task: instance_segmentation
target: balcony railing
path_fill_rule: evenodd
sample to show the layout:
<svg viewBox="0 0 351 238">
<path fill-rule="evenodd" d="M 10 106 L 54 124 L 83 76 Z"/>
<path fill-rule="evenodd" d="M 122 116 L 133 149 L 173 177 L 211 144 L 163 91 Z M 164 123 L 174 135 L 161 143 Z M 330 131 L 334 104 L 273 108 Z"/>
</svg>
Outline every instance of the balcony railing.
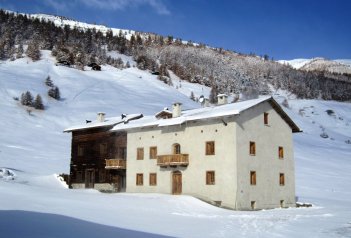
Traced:
<svg viewBox="0 0 351 238">
<path fill-rule="evenodd" d="M 120 159 L 106 159 L 106 164 L 105 169 L 126 169 L 126 160 Z"/>
<path fill-rule="evenodd" d="M 175 166 L 188 166 L 189 162 L 189 155 L 187 154 L 172 154 L 170 155 L 161 155 L 157 156 L 157 165 L 162 166 L 160 167 Z"/>
</svg>

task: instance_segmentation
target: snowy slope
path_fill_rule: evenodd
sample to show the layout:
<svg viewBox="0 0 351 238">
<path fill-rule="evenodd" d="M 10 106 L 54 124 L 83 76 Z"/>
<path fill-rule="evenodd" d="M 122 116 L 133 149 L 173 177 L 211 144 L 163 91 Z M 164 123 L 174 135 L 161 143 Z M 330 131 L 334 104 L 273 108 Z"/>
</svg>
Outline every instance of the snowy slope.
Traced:
<svg viewBox="0 0 351 238">
<path fill-rule="evenodd" d="M 351 74 L 351 60 L 346 59 L 334 60 L 329 60 L 322 58 L 315 58 L 311 59 L 304 59 L 284 60 L 280 60 L 278 61 L 279 63 L 289 65 L 294 68 L 309 71 L 317 70 L 318 71 L 326 71 L 338 73 L 344 73 Z"/>
<path fill-rule="evenodd" d="M 289 99 L 289 107 L 285 110 L 305 132 L 294 135 L 296 167 L 296 191 L 299 201 L 314 203 L 312 208 L 277 209 L 264 211 L 246 212 L 231 211 L 214 207 L 189 196 L 176 196 L 157 194 L 105 194 L 92 190 L 69 190 L 57 178 L 56 174 L 69 171 L 71 134 L 61 132 L 66 128 L 73 125 L 84 123 L 86 119 L 95 119 L 97 112 L 104 111 L 108 116 L 117 116 L 123 113 L 142 113 L 146 115 L 157 112 L 177 101 L 182 102 L 185 108 L 195 108 L 200 106 L 189 99 L 189 94 L 192 90 L 196 96 L 207 94 L 210 90 L 199 85 L 181 82 L 171 75 L 175 87 L 166 85 L 147 72 L 132 68 L 120 70 L 104 65 L 101 72 L 87 70 L 81 71 L 61 66 L 55 66 L 49 51 L 44 51 L 42 60 L 34 63 L 26 58 L 12 62 L 0 62 L 0 112 L 2 116 L 0 122 L 0 192 L 0 236 L 9 237 L 157 237 L 165 236 L 186 237 L 350 237 L 351 231 L 351 145 L 344 142 L 351 139 L 351 104 L 313 100 L 301 100 Z M 33 111 L 31 116 L 12 98 L 29 89 L 34 94 L 40 93 L 43 97 L 46 108 L 45 112 Z M 63 99 L 58 102 L 45 96 L 48 89 L 43 82 L 48 75 L 59 88 Z M 275 95 L 276 99 L 282 103 L 286 95 Z M 325 139 L 319 136 L 324 132 L 329 136 Z M 327 110 L 334 110 L 329 116 Z"/>
<path fill-rule="evenodd" d="M 118 35 L 121 30 L 124 35 L 125 35 L 128 40 L 129 40 L 132 34 L 135 34 L 135 31 L 115 28 L 110 28 L 103 25 L 91 24 L 77 21 L 69 19 L 62 17 L 44 14 L 25 14 L 31 18 L 35 18 L 49 22 L 53 22 L 56 26 L 60 27 L 64 27 L 66 25 L 70 26 L 71 29 L 76 28 L 80 30 L 95 29 L 105 34 L 110 30 L 112 31 L 113 35 Z"/>
<path fill-rule="evenodd" d="M 312 60 L 310 59 L 294 59 L 292 60 L 278 60 L 279 63 L 289 65 L 294 68 L 297 69 L 299 69 Z"/>
</svg>

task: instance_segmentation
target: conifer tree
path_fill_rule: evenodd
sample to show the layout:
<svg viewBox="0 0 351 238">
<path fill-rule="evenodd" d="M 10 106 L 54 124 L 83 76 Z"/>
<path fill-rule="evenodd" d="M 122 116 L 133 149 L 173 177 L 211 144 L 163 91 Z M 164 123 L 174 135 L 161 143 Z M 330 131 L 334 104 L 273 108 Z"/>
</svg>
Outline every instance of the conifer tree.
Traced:
<svg viewBox="0 0 351 238">
<path fill-rule="evenodd" d="M 40 110 L 44 110 L 44 107 L 41 96 L 38 94 L 35 99 L 35 100 L 33 104 L 34 108 Z"/>
<path fill-rule="evenodd" d="M 55 87 L 52 88 L 48 90 L 48 96 L 49 96 L 57 100 L 60 100 L 60 93 L 59 88 L 55 86 Z"/>
<path fill-rule="evenodd" d="M 51 80 L 50 76 L 48 76 L 45 81 L 45 85 L 49 86 L 50 87 L 54 87 L 53 81 Z"/>
<path fill-rule="evenodd" d="M 22 93 L 21 97 L 21 101 L 20 101 L 22 105 L 27 106 L 32 106 L 33 104 L 33 98 L 32 94 L 28 91 L 24 92 L 26 93 Z"/>
</svg>

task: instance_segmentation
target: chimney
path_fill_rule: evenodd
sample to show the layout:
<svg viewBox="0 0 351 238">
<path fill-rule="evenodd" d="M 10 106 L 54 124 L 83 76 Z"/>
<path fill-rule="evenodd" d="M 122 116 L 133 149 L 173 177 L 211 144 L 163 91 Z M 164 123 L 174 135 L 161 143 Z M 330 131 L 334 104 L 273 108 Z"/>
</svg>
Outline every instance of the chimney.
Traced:
<svg viewBox="0 0 351 238">
<path fill-rule="evenodd" d="M 100 111 L 97 115 L 97 121 L 100 122 L 104 122 L 105 120 L 105 113 L 101 112 Z"/>
<path fill-rule="evenodd" d="M 174 103 L 172 109 L 173 109 L 172 112 L 172 118 L 175 118 L 180 116 L 181 114 L 181 105 L 183 104 L 176 102 L 178 103 Z"/>
<path fill-rule="evenodd" d="M 225 94 L 219 94 L 217 95 L 218 105 L 223 105 L 228 103 L 228 96 Z"/>
</svg>

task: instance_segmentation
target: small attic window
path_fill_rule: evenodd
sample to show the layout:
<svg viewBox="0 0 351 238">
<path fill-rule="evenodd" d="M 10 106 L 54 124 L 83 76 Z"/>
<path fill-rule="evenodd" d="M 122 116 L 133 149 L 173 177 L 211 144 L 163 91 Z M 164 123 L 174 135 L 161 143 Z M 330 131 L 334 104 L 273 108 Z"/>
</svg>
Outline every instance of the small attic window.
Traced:
<svg viewBox="0 0 351 238">
<path fill-rule="evenodd" d="M 270 114 L 265 112 L 264 115 L 264 125 L 268 125 L 268 115 Z"/>
</svg>

